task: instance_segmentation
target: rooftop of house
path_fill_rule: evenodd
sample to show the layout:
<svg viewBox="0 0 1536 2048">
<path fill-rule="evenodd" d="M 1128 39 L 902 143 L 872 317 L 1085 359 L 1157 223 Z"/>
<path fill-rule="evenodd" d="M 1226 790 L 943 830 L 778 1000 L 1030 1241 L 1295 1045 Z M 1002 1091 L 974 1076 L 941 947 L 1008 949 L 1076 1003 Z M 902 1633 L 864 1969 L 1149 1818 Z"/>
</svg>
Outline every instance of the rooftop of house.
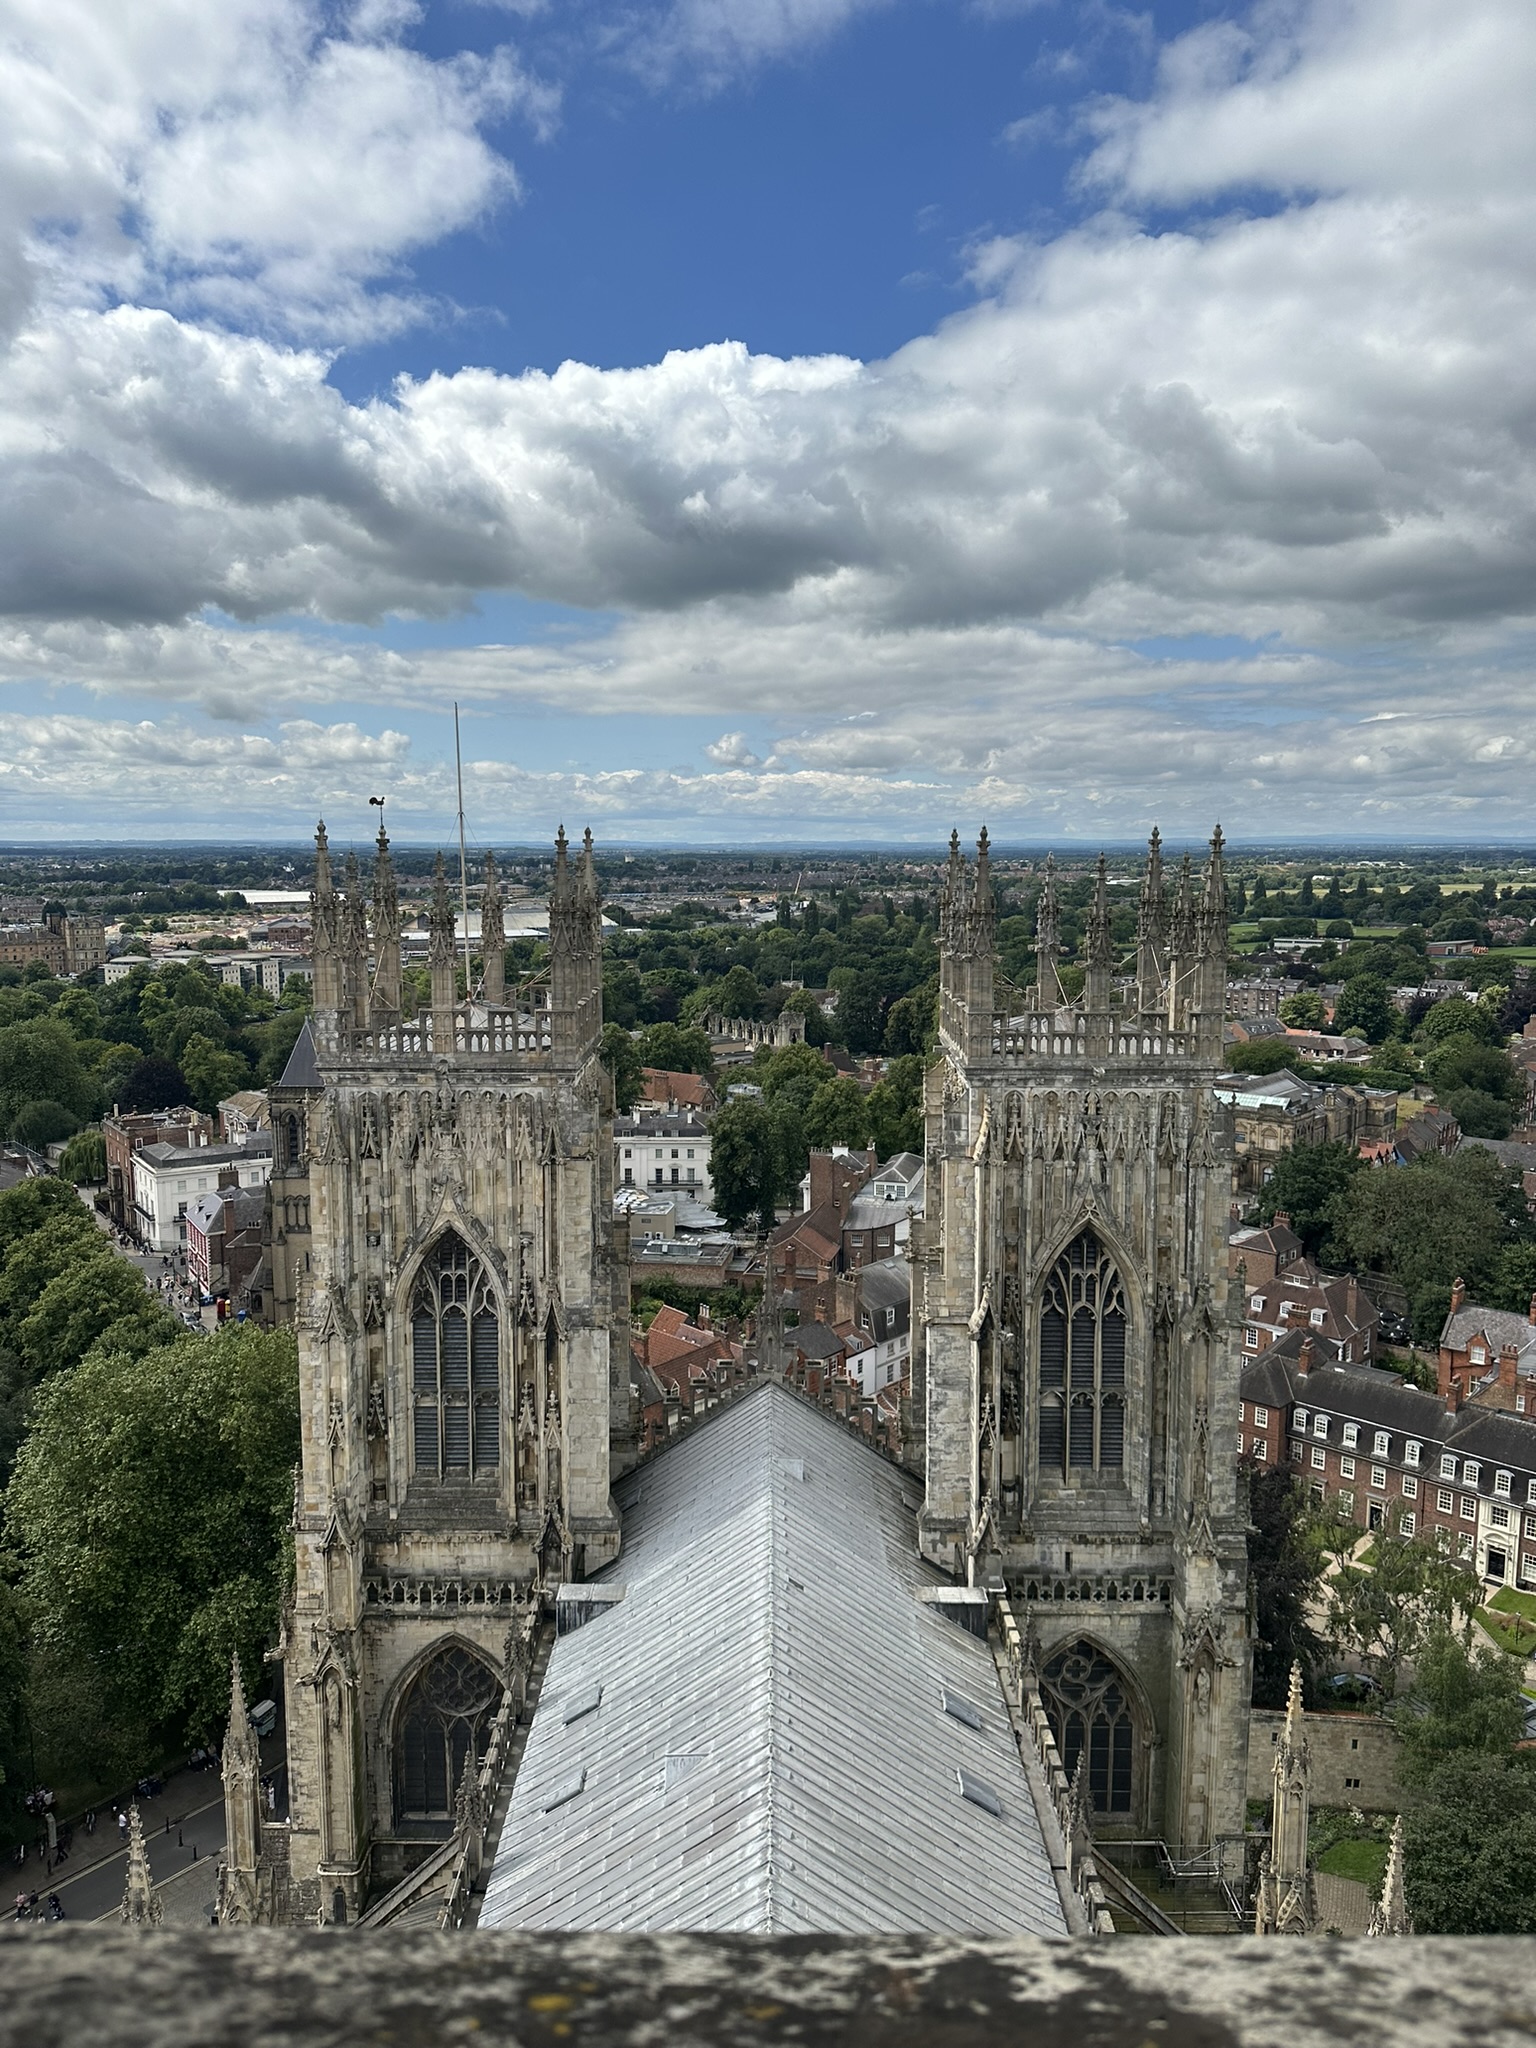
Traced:
<svg viewBox="0 0 1536 2048">
<path fill-rule="evenodd" d="M 764 1382 L 618 1485 L 625 1548 L 597 1582 L 623 1592 L 599 1617 L 557 1638 L 486 1886 L 479 1927 L 872 1934 L 943 1927 L 957 1932 L 1062 1935 L 1069 1931 L 1034 1796 L 987 1647 L 920 1600 L 941 1578 L 917 1558 L 912 1484 L 844 1427 L 780 1385 Z M 997 1813 L 967 1797 L 961 1772 L 991 1793 Z M 968 1704 L 962 1720 L 945 1699 Z"/>
<path fill-rule="evenodd" d="M 642 1068 L 643 1097 L 644 1103 L 690 1105 L 700 1112 L 712 1107 L 714 1096 L 708 1082 L 696 1073 Z"/>
<path fill-rule="evenodd" d="M 1505 1345 L 1512 1345 L 1520 1356 L 1536 1350 L 1536 1323 L 1527 1315 L 1466 1303 L 1450 1312 L 1443 1326 L 1439 1341 L 1442 1349 L 1464 1351 L 1474 1344 L 1486 1340 L 1495 1356 Z"/>
<path fill-rule="evenodd" d="M 906 1307 L 911 1303 L 911 1275 L 906 1259 L 888 1259 L 874 1262 L 860 1269 L 858 1275 L 859 1296 L 864 1305 L 871 1308 Z"/>
<path fill-rule="evenodd" d="M 136 1160 L 148 1163 L 155 1170 L 167 1170 L 180 1167 L 206 1168 L 269 1157 L 273 1151 L 270 1132 L 254 1133 L 242 1142 L 181 1147 L 160 1141 L 141 1147 L 135 1155 Z"/>
<path fill-rule="evenodd" d="M 679 1136 L 708 1138 L 707 1125 L 700 1110 L 690 1105 L 682 1105 L 675 1109 L 646 1107 L 614 1115 L 613 1126 L 615 1137 L 646 1136 Z"/>
<path fill-rule="evenodd" d="M 810 1360 L 825 1360 L 836 1356 L 847 1348 L 845 1337 L 824 1323 L 813 1321 L 798 1326 L 787 1333 L 787 1341 L 794 1350 Z"/>
</svg>

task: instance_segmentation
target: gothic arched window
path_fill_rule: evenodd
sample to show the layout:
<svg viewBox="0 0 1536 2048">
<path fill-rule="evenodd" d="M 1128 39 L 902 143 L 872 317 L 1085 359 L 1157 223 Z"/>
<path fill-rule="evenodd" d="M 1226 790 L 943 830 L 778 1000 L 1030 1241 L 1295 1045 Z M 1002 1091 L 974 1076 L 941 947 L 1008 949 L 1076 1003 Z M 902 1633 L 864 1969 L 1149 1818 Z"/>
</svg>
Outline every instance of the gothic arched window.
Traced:
<svg viewBox="0 0 1536 2048">
<path fill-rule="evenodd" d="M 304 1157 L 303 1122 L 297 1112 L 290 1112 L 282 1121 L 283 1152 L 282 1165 L 286 1170 L 298 1170 L 302 1166 Z"/>
<path fill-rule="evenodd" d="M 1074 1777 L 1080 1757 L 1087 1755 L 1086 1784 L 1096 1813 L 1129 1815 L 1132 1811 L 1135 1746 L 1134 1720 L 1123 1680 L 1111 1661 L 1089 1643 L 1081 1640 L 1051 1657 L 1040 1674 L 1041 1696 L 1068 1779 Z"/>
<path fill-rule="evenodd" d="M 418 1477 L 463 1479 L 494 1474 L 499 1462 L 500 1434 L 499 1326 L 495 1296 L 486 1269 L 456 1234 L 449 1232 L 437 1243 L 423 1265 L 411 1298 L 413 1462 Z"/>
<path fill-rule="evenodd" d="M 400 1818 L 440 1819 L 449 1817 L 468 1754 L 482 1757 L 489 1737 L 489 1724 L 502 1689 L 495 1673 L 467 1650 L 455 1644 L 434 1658 L 418 1674 L 402 1703 L 397 1723 L 396 1758 L 396 1806 Z"/>
<path fill-rule="evenodd" d="M 1066 1249 L 1046 1283 L 1041 1305 L 1039 1357 L 1039 1461 L 1041 1473 L 1065 1476 L 1070 1470 L 1118 1470 L 1124 1461 L 1127 1316 L 1123 1286 L 1118 1271 L 1095 1233 L 1087 1228 Z"/>
</svg>

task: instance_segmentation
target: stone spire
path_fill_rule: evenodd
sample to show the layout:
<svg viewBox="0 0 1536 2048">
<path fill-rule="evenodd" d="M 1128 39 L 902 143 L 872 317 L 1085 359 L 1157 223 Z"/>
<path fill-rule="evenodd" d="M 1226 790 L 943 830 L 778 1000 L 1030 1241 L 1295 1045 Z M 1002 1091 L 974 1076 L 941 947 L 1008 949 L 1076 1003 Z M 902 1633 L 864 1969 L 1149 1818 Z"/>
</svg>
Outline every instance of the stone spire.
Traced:
<svg viewBox="0 0 1536 2048">
<path fill-rule="evenodd" d="M 226 1820 L 225 1850 L 219 1866 L 218 1915 L 221 1924 L 254 1924 L 258 1916 L 257 1904 L 262 1842 L 261 1795 L 261 1763 L 258 1739 L 247 1708 L 239 1660 L 237 1654 L 232 1658 L 230 1714 L 221 1758 Z"/>
<path fill-rule="evenodd" d="M 125 1892 L 119 1910 L 120 1921 L 125 1925 L 142 1926 L 159 1926 L 162 1920 L 162 1906 L 154 1887 L 137 1802 L 129 1808 L 129 1838 Z"/>
<path fill-rule="evenodd" d="M 1037 1006 L 1042 1011 L 1053 1012 L 1061 1006 L 1062 998 L 1058 969 L 1059 941 L 1059 909 L 1056 892 L 1054 856 L 1048 855 L 1036 914 Z"/>
<path fill-rule="evenodd" d="M 1299 1661 L 1292 1665 L 1285 1721 L 1273 1763 L 1271 1833 L 1268 1855 L 1268 1891 L 1262 1879 L 1254 1929 L 1259 1934 L 1311 1934 L 1317 1925 L 1314 1873 L 1308 1843 L 1310 1811 L 1310 1754 L 1302 1702 L 1302 1675 Z"/>
<path fill-rule="evenodd" d="M 355 852 L 348 855 L 346 867 L 346 891 L 338 919 L 338 943 L 341 971 L 342 1005 L 354 1029 L 366 1025 L 368 1010 L 368 935 L 366 895 L 359 861 Z"/>
<path fill-rule="evenodd" d="M 1137 967 L 1137 1005 L 1143 1016 L 1155 1015 L 1163 1005 L 1168 916 L 1167 896 L 1163 870 L 1160 832 L 1155 826 L 1151 834 L 1139 905 Z"/>
<path fill-rule="evenodd" d="M 978 837 L 976 866 L 967 919 L 971 944 L 978 949 L 991 950 L 995 923 L 995 897 L 990 877 L 990 842 L 987 828 L 983 826 Z"/>
<path fill-rule="evenodd" d="M 494 855 L 488 851 L 485 857 L 481 905 L 481 984 L 486 1004 L 497 1005 L 505 1000 L 505 932 L 503 900 Z"/>
<path fill-rule="evenodd" d="M 1113 950 L 1109 907 L 1106 856 L 1101 852 L 1097 864 L 1095 884 L 1085 932 L 1085 980 L 1083 1010 L 1089 1022 L 1089 1045 L 1092 1052 L 1101 1055 L 1108 1052 L 1111 1026 Z"/>
<path fill-rule="evenodd" d="M 551 1028 L 556 1056 L 575 1057 L 601 1034 L 601 967 L 595 869 L 591 864 L 589 839 L 584 839 L 580 876 L 573 872 L 564 825 L 558 830 L 549 908 Z"/>
<path fill-rule="evenodd" d="M 373 881 L 373 899 L 375 963 L 370 1014 L 380 1021 L 393 1021 L 400 1012 L 402 980 L 398 894 L 388 838 L 381 818 L 376 847 L 376 857 Z"/>
<path fill-rule="evenodd" d="M 1192 875 L 1190 857 L 1186 853 L 1181 862 L 1177 887 L 1174 898 L 1168 946 L 1167 982 L 1168 1022 L 1175 1029 L 1187 1029 L 1196 996 L 1196 933 Z"/>
<path fill-rule="evenodd" d="M 1367 1932 L 1371 1937 L 1412 1935 L 1413 1929 L 1406 1899 L 1404 1883 L 1405 1868 L 1403 1818 L 1399 1814 L 1395 1820 L 1390 1840 L 1389 1852 L 1380 1894 L 1373 1910 Z"/>
<path fill-rule="evenodd" d="M 332 876 L 326 828 L 322 819 L 317 825 L 315 840 L 315 875 L 311 898 L 311 937 L 314 1007 L 318 1016 L 328 1017 L 336 1011 L 339 1003 L 340 983 L 337 956 L 337 903 Z"/>
<path fill-rule="evenodd" d="M 429 919 L 429 954 L 434 1051 L 440 1054 L 453 1052 L 455 1036 L 456 978 L 455 916 L 449 893 L 445 863 L 440 852 L 435 863 L 433 896 Z"/>
</svg>

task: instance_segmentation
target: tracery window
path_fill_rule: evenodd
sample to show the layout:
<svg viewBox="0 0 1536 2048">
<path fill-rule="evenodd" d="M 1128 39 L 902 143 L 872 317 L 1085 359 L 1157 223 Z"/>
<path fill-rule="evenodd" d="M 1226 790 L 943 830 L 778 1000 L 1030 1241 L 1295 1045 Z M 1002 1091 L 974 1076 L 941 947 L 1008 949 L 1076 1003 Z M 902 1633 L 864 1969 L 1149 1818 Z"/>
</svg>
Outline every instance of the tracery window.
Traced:
<svg viewBox="0 0 1536 2048">
<path fill-rule="evenodd" d="M 1041 1473 L 1064 1476 L 1071 1470 L 1117 1470 L 1124 1463 L 1127 1316 L 1123 1286 L 1118 1271 L 1094 1231 L 1084 1229 L 1066 1249 L 1047 1282 L 1041 1307 L 1039 1365 L 1039 1461 Z"/>
<path fill-rule="evenodd" d="M 489 1726 L 501 1689 L 497 1675 L 467 1650 L 455 1644 L 430 1661 L 416 1677 L 401 1707 L 397 1725 L 396 1807 L 402 1819 L 442 1819 L 450 1816 L 467 1755 L 483 1756 L 489 1737 Z"/>
<path fill-rule="evenodd" d="M 1086 1781 L 1095 1813 L 1128 1815 L 1132 1810 L 1135 1751 L 1135 1724 L 1122 1678 L 1109 1659 L 1088 1642 L 1078 1641 L 1049 1659 L 1040 1675 L 1041 1696 L 1068 1779 L 1074 1777 L 1080 1757 L 1087 1753 Z"/>
<path fill-rule="evenodd" d="M 457 1235 L 450 1231 L 438 1242 L 422 1267 L 411 1300 L 413 1435 L 413 1463 L 417 1476 L 459 1480 L 494 1474 L 499 1462 L 500 1434 L 499 1328 L 496 1301 L 486 1269 Z"/>
</svg>

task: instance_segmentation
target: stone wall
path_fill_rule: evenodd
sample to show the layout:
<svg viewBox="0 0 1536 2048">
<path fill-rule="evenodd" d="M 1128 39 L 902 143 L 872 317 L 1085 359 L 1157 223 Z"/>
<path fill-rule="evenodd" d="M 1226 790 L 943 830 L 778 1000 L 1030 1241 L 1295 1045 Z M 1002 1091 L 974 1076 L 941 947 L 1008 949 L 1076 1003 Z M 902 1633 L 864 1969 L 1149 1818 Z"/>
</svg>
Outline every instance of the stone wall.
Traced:
<svg viewBox="0 0 1536 2048">
<path fill-rule="evenodd" d="M 1399 1738 L 1385 1721 L 1366 1714 L 1308 1713 L 1304 1719 L 1311 1760 L 1310 1796 L 1314 1806 L 1357 1806 L 1367 1811 L 1397 1812 L 1407 1797 L 1398 1782 Z M 1271 1799 L 1273 1758 L 1285 1717 L 1282 1711 L 1254 1709 L 1251 1716 L 1248 1756 L 1248 1798 L 1267 1802 Z"/>
<path fill-rule="evenodd" d="M 466 1934 L 191 1931 L 164 1934 L 33 1924 L 0 1927 L 9 2037 L 36 2048 L 250 2048 L 276 2042 L 307 2048 L 389 2040 L 396 2048 L 429 2048 L 469 2039 L 551 2048 L 572 2040 L 621 2048 L 668 2040 L 681 2048 L 936 2048 L 992 2048 L 1006 2040 L 1041 2048 L 1337 2048 L 1342 2041 L 1392 2048 L 1475 2042 L 1482 2048 L 1528 2048 L 1536 1940 L 1307 1942 L 1243 1939 L 972 1942 L 938 1936 L 879 1939 Z"/>
</svg>

